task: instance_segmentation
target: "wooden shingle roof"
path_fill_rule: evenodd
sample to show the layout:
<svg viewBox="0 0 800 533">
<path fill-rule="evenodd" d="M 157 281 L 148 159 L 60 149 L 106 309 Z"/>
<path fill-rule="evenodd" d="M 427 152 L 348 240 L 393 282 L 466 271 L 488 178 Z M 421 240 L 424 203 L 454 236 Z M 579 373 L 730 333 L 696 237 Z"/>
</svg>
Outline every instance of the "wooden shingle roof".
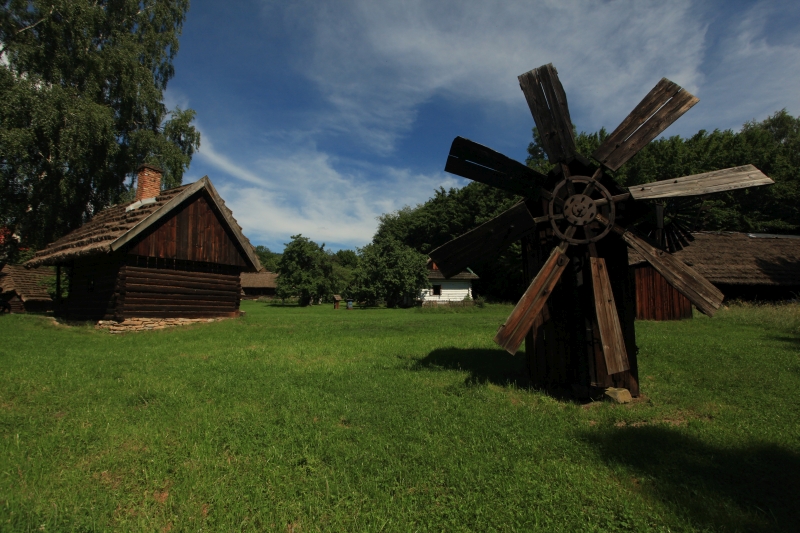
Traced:
<svg viewBox="0 0 800 533">
<path fill-rule="evenodd" d="M 110 253 L 117 250 L 143 233 L 196 193 L 205 190 L 241 247 L 254 270 L 260 270 L 261 266 L 250 242 L 217 192 L 207 176 L 194 183 L 163 191 L 151 202 L 131 202 L 104 209 L 85 224 L 39 251 L 25 265 L 29 267 L 61 264 L 83 256 Z"/>
<path fill-rule="evenodd" d="M 278 275 L 277 273 L 265 271 L 253 273 L 246 273 L 244 272 L 240 274 L 240 282 L 242 288 L 276 288 Z"/>
<path fill-rule="evenodd" d="M 54 276 L 54 272 L 50 268 L 45 268 L 33 270 L 27 269 L 21 266 L 7 264 L 0 271 L 0 293 L 4 293 L 15 292 L 23 302 L 32 301 L 51 301 L 51 298 L 46 288 L 43 284 L 48 277 Z"/>
<path fill-rule="evenodd" d="M 712 283 L 736 285 L 787 285 L 800 286 L 800 236 L 769 235 L 727 232 L 697 232 L 692 235 L 696 238 L 691 244 L 673 255 L 696 270 Z M 644 263 L 644 259 L 635 252 L 629 249 L 629 265 Z"/>
</svg>

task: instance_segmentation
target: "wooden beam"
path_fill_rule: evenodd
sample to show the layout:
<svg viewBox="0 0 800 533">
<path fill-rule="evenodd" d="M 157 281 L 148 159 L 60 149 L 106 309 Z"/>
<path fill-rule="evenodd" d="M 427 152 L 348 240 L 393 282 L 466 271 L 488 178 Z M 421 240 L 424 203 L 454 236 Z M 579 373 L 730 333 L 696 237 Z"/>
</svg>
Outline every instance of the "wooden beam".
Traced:
<svg viewBox="0 0 800 533">
<path fill-rule="evenodd" d="M 542 146 L 551 162 L 557 162 L 566 163 L 575 157 L 576 151 L 573 133 L 573 126 L 570 118 L 566 95 L 558 77 L 557 71 L 552 64 L 548 64 L 518 76 L 519 82 L 537 127 Z"/>
<path fill-rule="evenodd" d="M 663 78 L 656 85 L 601 145 L 592 155 L 595 159 L 611 170 L 617 170 L 643 147 L 657 136 L 700 100 L 670 80 Z"/>
<path fill-rule="evenodd" d="M 775 182 L 751 164 L 742 166 L 666 180 L 658 181 L 631 187 L 630 194 L 635 200 L 699 195 L 737 189 L 747 187 L 773 184 Z"/>
<path fill-rule="evenodd" d="M 505 322 L 499 329 L 493 340 L 511 354 L 514 355 L 533 325 L 569 261 L 565 253 L 566 245 L 562 244 L 554 248 L 549 257 L 518 302 L 514 309 Z"/>
<path fill-rule="evenodd" d="M 597 257 L 590 257 L 590 261 L 594 301 L 600 335 L 607 371 L 609 375 L 629 370 L 629 364 L 622 331 L 610 281 L 604 259 Z"/>
<path fill-rule="evenodd" d="M 534 229 L 536 224 L 524 202 L 520 202 L 503 213 L 472 230 L 452 240 L 428 254 L 446 278 L 459 273 L 472 263 L 496 253 Z"/>
<path fill-rule="evenodd" d="M 669 253 L 654 247 L 628 229 L 623 228 L 615 224 L 612 229 L 621 236 L 629 246 L 635 250 L 644 258 L 674 287 L 685 296 L 703 313 L 712 317 L 721 304 L 725 296 L 700 274 Z M 608 220 L 598 214 L 597 219 L 606 225 Z"/>
<path fill-rule="evenodd" d="M 541 187 L 546 182 L 546 176 L 531 169 L 525 165 L 478 143 L 461 137 L 456 137 L 452 143 L 445 169 L 448 172 L 495 187 L 509 191 L 524 197 L 533 199 L 538 198 Z"/>
</svg>

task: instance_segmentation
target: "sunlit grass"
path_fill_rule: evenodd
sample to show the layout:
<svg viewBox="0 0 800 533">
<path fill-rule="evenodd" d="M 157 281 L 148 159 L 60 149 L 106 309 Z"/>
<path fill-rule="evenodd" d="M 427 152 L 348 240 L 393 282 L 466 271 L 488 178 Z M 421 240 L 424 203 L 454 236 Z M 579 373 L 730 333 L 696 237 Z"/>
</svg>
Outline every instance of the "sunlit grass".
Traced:
<svg viewBox="0 0 800 533">
<path fill-rule="evenodd" d="M 116 336 L 87 327 L 60 327 L 39 316 L 0 316 L 0 530 L 345 531 L 792 531 L 797 527 L 800 468 L 800 313 L 797 306 L 734 306 L 715 317 L 668 323 L 637 323 L 643 399 L 629 406 L 562 402 L 525 387 L 523 357 L 510 357 L 490 341 L 511 308 L 499 305 L 450 311 L 310 308 L 243 302 L 246 317 L 211 324 Z"/>
</svg>

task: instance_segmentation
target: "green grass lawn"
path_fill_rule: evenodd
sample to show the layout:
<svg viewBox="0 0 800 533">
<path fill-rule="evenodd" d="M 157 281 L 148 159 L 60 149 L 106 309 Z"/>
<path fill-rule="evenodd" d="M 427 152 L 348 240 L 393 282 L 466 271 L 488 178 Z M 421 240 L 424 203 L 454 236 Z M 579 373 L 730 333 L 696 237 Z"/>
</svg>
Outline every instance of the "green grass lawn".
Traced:
<svg viewBox="0 0 800 533">
<path fill-rule="evenodd" d="M 243 302 L 246 317 L 209 324 L 115 336 L 87 327 L 64 327 L 37 316 L 0 316 L 0 531 L 265 531 L 798 531 L 800 518 L 800 306 L 733 307 L 709 318 L 669 323 L 640 322 L 636 325 L 643 399 L 625 406 L 602 402 L 584 405 L 557 400 L 525 387 L 522 355 L 511 357 L 490 341 L 511 307 L 497 306 L 453 312 L 374 309 L 335 312 L 330 306 L 303 308 Z"/>
</svg>

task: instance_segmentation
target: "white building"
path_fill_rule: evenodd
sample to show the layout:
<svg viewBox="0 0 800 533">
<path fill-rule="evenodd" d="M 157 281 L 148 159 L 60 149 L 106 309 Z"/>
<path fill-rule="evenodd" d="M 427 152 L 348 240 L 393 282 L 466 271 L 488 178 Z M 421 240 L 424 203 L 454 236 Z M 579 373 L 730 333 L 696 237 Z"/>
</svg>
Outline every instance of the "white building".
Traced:
<svg viewBox="0 0 800 533">
<path fill-rule="evenodd" d="M 472 280 L 480 278 L 469 269 L 463 271 L 449 278 L 445 278 L 434 262 L 430 261 L 429 264 L 428 278 L 431 284 L 431 288 L 422 290 L 419 295 L 419 299 L 424 302 L 440 302 L 463 301 L 468 297 L 473 299 L 472 288 Z"/>
</svg>

